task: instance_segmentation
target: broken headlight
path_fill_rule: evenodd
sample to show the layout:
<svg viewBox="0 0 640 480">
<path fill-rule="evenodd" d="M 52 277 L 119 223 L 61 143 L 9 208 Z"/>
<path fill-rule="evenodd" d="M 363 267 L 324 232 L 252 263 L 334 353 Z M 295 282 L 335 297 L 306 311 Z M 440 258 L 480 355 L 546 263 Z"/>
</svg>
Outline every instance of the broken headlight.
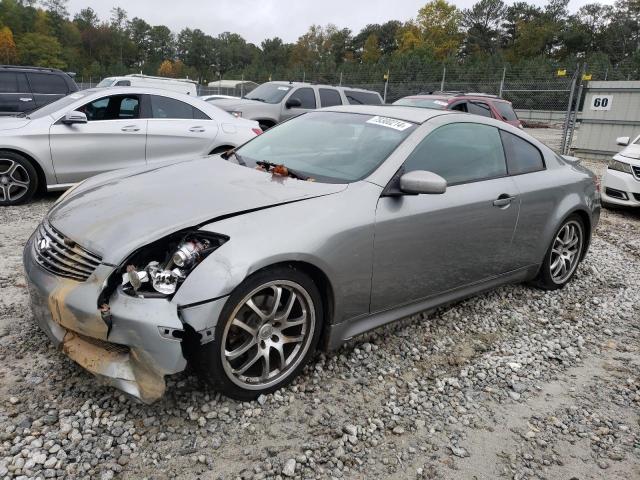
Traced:
<svg viewBox="0 0 640 480">
<path fill-rule="evenodd" d="M 174 294 L 180 285 L 192 270 L 207 256 L 227 241 L 229 237 L 200 231 L 178 233 L 154 243 L 138 251 L 128 259 L 122 271 L 122 287 L 124 292 L 133 295 L 143 297 L 166 297 Z"/>
</svg>

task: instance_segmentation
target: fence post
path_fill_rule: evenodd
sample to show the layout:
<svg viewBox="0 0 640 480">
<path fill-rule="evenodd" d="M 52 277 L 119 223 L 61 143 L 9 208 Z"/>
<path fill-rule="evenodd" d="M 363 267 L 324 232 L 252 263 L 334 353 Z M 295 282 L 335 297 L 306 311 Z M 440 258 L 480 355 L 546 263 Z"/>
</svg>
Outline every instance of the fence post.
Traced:
<svg viewBox="0 0 640 480">
<path fill-rule="evenodd" d="M 340 73 L 339 84 L 339 86 L 342 86 L 343 74 L 342 70 Z"/>
<path fill-rule="evenodd" d="M 562 155 L 567 153 L 567 139 L 570 119 L 572 110 L 574 94 L 576 86 L 578 76 L 581 68 L 577 67 L 572 79 L 571 87 L 570 92 L 567 110 L 563 127 L 561 150 Z"/>
<path fill-rule="evenodd" d="M 389 70 L 388 70 L 385 76 L 384 92 L 383 99 L 383 103 L 386 104 L 387 95 L 387 91 L 389 79 Z"/>
<path fill-rule="evenodd" d="M 245 97 L 244 96 L 244 74 L 242 74 L 241 77 L 241 84 L 240 88 L 241 92 L 241 98 Z"/>
<path fill-rule="evenodd" d="M 502 95 L 504 84 L 506 72 L 506 67 L 503 67 L 503 71 L 502 78 L 500 83 L 499 92 L 499 97 L 502 98 Z"/>
<path fill-rule="evenodd" d="M 303 81 L 301 82 L 305 83 L 306 81 L 306 71 L 303 71 Z"/>
<path fill-rule="evenodd" d="M 446 66 L 443 65 L 443 71 L 442 78 L 441 82 L 440 91 L 444 91 L 445 80 L 446 76 Z"/>
</svg>

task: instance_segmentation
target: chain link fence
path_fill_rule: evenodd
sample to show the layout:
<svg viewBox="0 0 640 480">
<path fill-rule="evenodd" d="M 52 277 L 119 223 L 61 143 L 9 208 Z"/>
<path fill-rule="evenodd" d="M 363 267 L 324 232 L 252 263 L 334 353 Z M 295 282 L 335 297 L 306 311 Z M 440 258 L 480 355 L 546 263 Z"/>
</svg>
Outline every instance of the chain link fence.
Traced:
<svg viewBox="0 0 640 480">
<path fill-rule="evenodd" d="M 295 81 L 361 88 L 379 92 L 388 104 L 405 96 L 442 91 L 450 92 L 481 93 L 495 95 L 511 102 L 519 118 L 530 132 L 560 153 L 569 152 L 577 134 L 575 128 L 580 119 L 580 110 L 583 99 L 582 86 L 584 81 L 600 79 L 621 80 L 640 78 L 640 72 L 629 68 L 589 68 L 585 65 L 577 65 L 573 68 L 553 69 L 548 65 L 538 68 L 516 68 L 509 66 L 488 67 L 481 72 L 470 72 L 462 65 L 427 68 L 423 66 L 398 68 L 384 70 L 378 65 L 352 65 L 347 68 L 330 71 L 312 71 L 291 69 L 267 76 L 263 74 L 253 76 L 248 72 L 226 75 L 220 80 L 249 80 L 259 84 L 271 80 Z M 221 94 L 239 96 L 248 93 L 248 89 L 237 87 L 233 89 L 198 85 L 198 95 Z M 81 89 L 94 87 L 102 79 L 78 77 L 76 81 Z"/>
</svg>

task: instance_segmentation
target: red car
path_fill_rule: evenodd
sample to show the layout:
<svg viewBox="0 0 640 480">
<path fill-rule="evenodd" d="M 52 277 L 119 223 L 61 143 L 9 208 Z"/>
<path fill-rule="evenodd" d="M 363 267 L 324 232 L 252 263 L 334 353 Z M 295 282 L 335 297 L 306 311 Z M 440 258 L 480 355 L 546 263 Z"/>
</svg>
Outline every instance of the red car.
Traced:
<svg viewBox="0 0 640 480">
<path fill-rule="evenodd" d="M 447 110 L 455 110 L 497 119 L 519 128 L 523 128 L 521 121 L 518 118 L 510 102 L 496 96 L 480 93 L 442 92 L 435 92 L 428 94 L 419 94 L 402 98 L 393 103 L 393 105 L 415 106 L 416 107 Z"/>
</svg>

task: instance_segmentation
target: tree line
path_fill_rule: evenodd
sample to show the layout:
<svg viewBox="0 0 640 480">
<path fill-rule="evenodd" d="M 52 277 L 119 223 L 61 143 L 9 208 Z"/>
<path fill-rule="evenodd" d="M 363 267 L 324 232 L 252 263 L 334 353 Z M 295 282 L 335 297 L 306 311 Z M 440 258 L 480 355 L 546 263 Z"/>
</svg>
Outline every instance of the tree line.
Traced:
<svg viewBox="0 0 640 480">
<path fill-rule="evenodd" d="M 301 71 L 309 79 L 318 79 L 344 72 L 361 82 L 369 78 L 377 78 L 387 71 L 398 71 L 409 77 L 418 72 L 440 72 L 443 65 L 457 72 L 496 73 L 506 64 L 515 71 L 549 73 L 562 68 L 574 69 L 578 62 L 612 78 L 639 78 L 640 62 L 640 0 L 617 0 L 613 6 L 591 3 L 572 13 L 568 9 L 568 0 L 550 0 L 541 7 L 522 1 L 507 6 L 502 0 L 480 0 L 468 9 L 460 9 L 445 0 L 432 0 L 419 9 L 414 19 L 407 21 L 390 20 L 382 24 L 370 24 L 358 32 L 334 25 L 313 25 L 294 43 L 288 43 L 277 37 L 265 39 L 258 45 L 248 42 L 238 33 L 224 32 L 213 35 L 198 29 L 185 28 L 174 33 L 166 25 L 153 25 L 138 17 L 131 18 L 123 8 L 114 7 L 109 19 L 101 19 L 90 6 L 71 17 L 66 0 L 1 0 L 0 5 L 0 63 L 53 67 L 72 71 L 85 80 L 120 74 L 134 73 L 193 78 L 203 83 L 221 78 L 240 78 L 262 81 L 272 78 L 299 80 Z"/>
</svg>

